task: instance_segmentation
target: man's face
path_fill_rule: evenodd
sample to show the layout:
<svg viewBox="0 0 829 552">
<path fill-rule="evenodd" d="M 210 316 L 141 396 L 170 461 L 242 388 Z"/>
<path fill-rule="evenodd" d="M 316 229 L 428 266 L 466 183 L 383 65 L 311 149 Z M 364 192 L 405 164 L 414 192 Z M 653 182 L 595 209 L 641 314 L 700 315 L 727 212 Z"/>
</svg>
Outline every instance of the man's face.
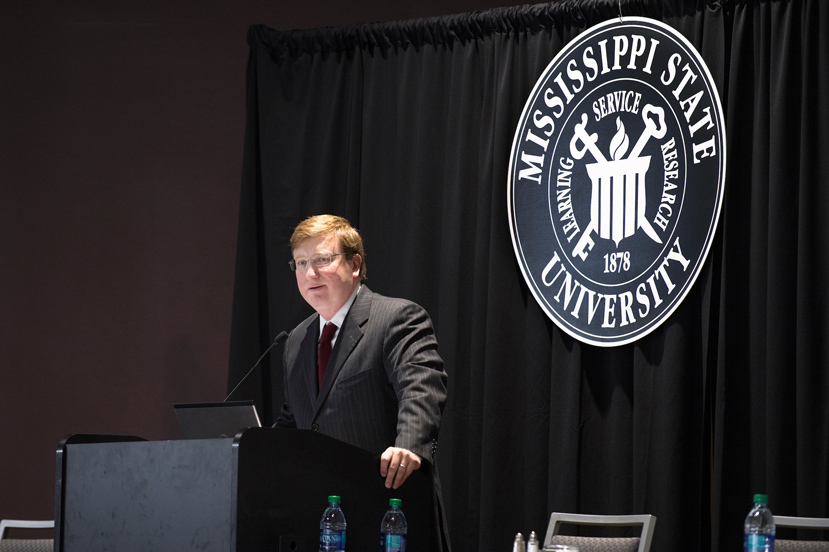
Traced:
<svg viewBox="0 0 829 552">
<path fill-rule="evenodd" d="M 330 320 L 349 298 L 359 282 L 360 268 L 362 260 L 359 255 L 355 255 L 351 260 L 347 260 L 343 254 L 333 258 L 330 265 L 320 268 L 309 262 L 305 270 L 298 267 L 296 271 L 297 284 L 302 297 L 324 318 Z M 339 242 L 334 234 L 305 239 L 292 251 L 295 260 L 316 258 L 323 255 L 342 253 Z"/>
</svg>

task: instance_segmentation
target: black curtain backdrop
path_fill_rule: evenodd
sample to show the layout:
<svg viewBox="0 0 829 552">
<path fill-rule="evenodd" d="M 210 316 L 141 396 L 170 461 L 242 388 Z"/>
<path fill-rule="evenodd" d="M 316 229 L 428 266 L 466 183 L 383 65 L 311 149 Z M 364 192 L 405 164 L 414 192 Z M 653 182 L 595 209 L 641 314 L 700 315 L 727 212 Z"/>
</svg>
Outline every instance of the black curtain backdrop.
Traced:
<svg viewBox="0 0 829 552">
<path fill-rule="evenodd" d="M 514 256 L 507 219 L 507 165 L 516 122 L 536 80 L 558 51 L 584 29 L 620 14 L 617 3 L 590 0 L 502 9 L 441 18 L 286 33 L 255 25 L 249 32 L 247 119 L 229 381 L 234 385 L 280 330 L 289 330 L 309 313 L 288 267 L 290 231 L 302 218 L 319 213 L 342 214 L 362 231 L 367 249 L 368 283 L 376 292 L 413 299 L 430 311 L 451 380 L 438 454 L 453 546 L 458 551 L 508 550 L 516 531 L 545 533 L 550 511 L 610 514 L 651 513 L 658 517 L 653 550 L 740 550 L 743 520 L 755 492 L 769 492 L 773 511 L 781 515 L 828 516 L 829 464 L 829 390 L 826 285 L 829 280 L 829 186 L 829 6 L 825 0 L 734 2 L 624 1 L 621 13 L 660 19 L 680 32 L 701 52 L 719 89 L 726 117 L 728 146 L 726 194 L 718 232 L 705 267 L 685 301 L 662 326 L 634 344 L 602 349 L 577 342 L 552 324 L 527 289 Z M 281 349 L 260 376 L 238 393 L 256 398 L 269 422 L 282 401 Z"/>
</svg>

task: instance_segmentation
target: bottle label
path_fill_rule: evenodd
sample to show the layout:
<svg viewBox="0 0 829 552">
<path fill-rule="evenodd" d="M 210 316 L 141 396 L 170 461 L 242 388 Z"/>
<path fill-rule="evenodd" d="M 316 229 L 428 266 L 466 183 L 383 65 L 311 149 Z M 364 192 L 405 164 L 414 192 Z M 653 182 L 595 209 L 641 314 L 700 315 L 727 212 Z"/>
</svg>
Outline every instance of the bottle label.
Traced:
<svg viewBox="0 0 829 552">
<path fill-rule="evenodd" d="M 345 530 L 338 530 L 324 529 L 320 531 L 320 543 L 319 548 L 320 552 L 344 552 L 345 548 Z"/>
<path fill-rule="evenodd" d="M 381 537 L 381 544 L 380 548 L 381 552 L 405 552 L 406 548 L 406 542 L 407 538 L 405 534 L 383 534 Z"/>
<path fill-rule="evenodd" d="M 745 535 L 744 546 L 744 552 L 774 552 L 774 536 L 754 533 Z"/>
</svg>

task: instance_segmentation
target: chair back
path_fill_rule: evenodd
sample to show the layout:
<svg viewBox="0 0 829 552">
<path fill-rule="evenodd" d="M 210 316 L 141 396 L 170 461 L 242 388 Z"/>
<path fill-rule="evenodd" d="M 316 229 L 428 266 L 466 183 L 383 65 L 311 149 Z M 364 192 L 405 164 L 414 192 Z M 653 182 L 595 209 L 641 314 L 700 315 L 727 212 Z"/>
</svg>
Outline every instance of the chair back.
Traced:
<svg viewBox="0 0 829 552">
<path fill-rule="evenodd" d="M 19 529 L 54 529 L 54 521 L 6 520 L 0 521 L 0 552 L 52 552 L 54 549 L 54 538 L 7 538 L 7 530 L 12 528 Z"/>
<path fill-rule="evenodd" d="M 829 552 L 829 541 L 823 540 L 775 539 L 775 546 L 776 552 Z M 829 518 L 798 517 L 790 516 L 774 516 L 775 523 L 776 527 L 817 530 L 824 530 L 829 529 Z"/>
<path fill-rule="evenodd" d="M 651 514 L 623 515 L 605 515 L 573 514 L 554 512 L 551 516 L 544 542 L 544 546 L 556 544 L 570 545 L 579 548 L 580 552 L 649 552 L 657 518 Z M 639 537 L 588 537 L 560 535 L 559 531 L 561 524 L 568 524 L 592 526 L 641 526 L 641 533 Z"/>
</svg>

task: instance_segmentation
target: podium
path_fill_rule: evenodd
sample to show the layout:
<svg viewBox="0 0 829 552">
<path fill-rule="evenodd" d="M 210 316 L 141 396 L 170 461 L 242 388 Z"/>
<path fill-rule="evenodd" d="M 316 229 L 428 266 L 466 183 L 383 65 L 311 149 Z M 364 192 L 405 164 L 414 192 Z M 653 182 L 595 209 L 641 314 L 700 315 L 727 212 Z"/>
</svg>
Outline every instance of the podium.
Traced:
<svg viewBox="0 0 829 552">
<path fill-rule="evenodd" d="M 346 544 L 348 551 L 375 550 L 379 547 L 379 528 L 390 498 L 400 498 L 409 526 L 408 543 L 411 550 L 442 550 L 434 477 L 426 463 L 397 490 L 386 489 L 379 473 L 379 456 L 312 431 L 269 428 L 250 428 L 241 432 L 233 439 L 150 441 L 128 436 L 72 435 L 62 440 L 57 451 L 55 519 L 55 550 L 61 552 L 148 551 L 317 552 L 319 544 L 319 523 L 329 495 L 340 495 L 348 526 Z"/>
</svg>

